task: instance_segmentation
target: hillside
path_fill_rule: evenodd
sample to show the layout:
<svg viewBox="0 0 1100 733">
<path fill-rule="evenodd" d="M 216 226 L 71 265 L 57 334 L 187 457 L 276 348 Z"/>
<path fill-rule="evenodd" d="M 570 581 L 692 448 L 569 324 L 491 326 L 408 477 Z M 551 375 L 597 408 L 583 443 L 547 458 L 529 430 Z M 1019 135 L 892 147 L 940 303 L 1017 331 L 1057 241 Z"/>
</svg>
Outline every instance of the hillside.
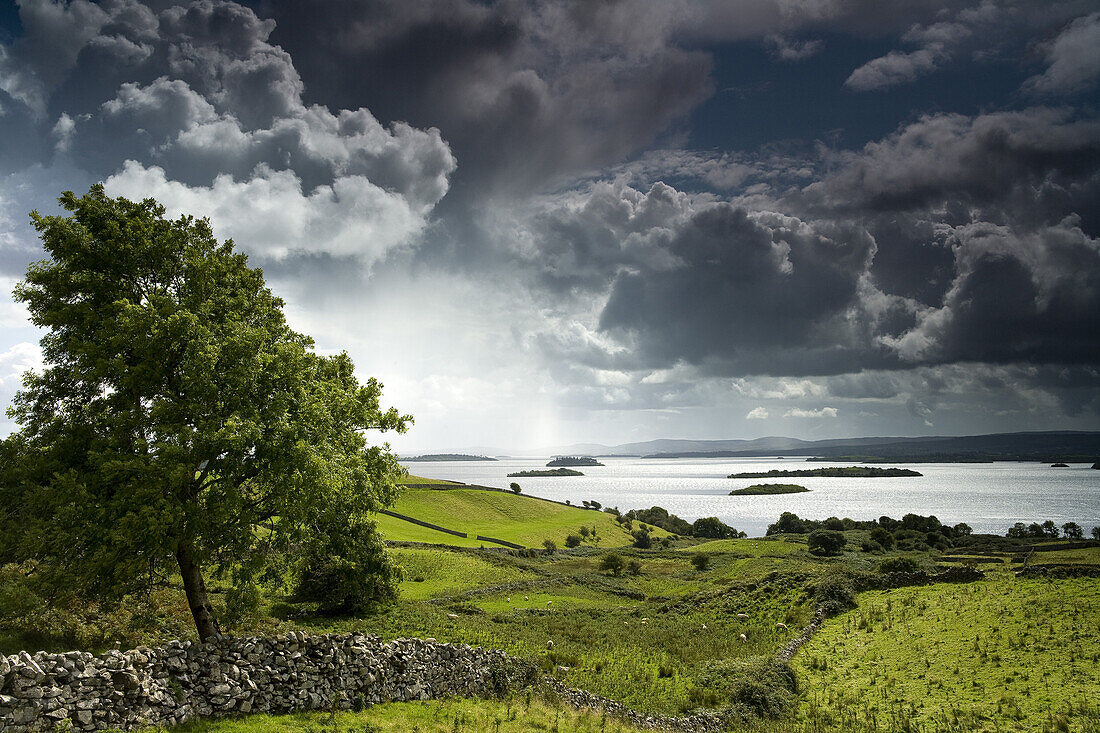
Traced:
<svg viewBox="0 0 1100 733">
<path fill-rule="evenodd" d="M 599 547 L 621 547 L 633 543 L 630 532 L 617 523 L 613 515 L 504 491 L 463 487 L 442 489 L 426 488 L 406 488 L 392 509 L 396 512 L 423 521 L 468 534 L 469 538 L 462 538 L 385 515 L 378 515 L 376 519 L 387 540 L 436 543 L 472 547 L 492 544 L 476 540 L 478 534 L 530 547 L 541 548 L 544 540 L 549 539 L 564 547 L 566 535 L 578 533 L 580 526 L 595 528 Z M 656 528 L 650 533 L 656 538 L 670 536 L 663 530 Z"/>
</svg>

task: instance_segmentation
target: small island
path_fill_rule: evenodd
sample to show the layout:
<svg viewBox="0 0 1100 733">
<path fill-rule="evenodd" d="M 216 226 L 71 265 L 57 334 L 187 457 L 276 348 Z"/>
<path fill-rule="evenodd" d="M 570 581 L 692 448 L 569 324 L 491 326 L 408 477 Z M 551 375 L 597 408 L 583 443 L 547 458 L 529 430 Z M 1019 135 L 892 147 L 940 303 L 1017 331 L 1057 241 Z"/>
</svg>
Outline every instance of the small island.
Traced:
<svg viewBox="0 0 1100 733">
<path fill-rule="evenodd" d="M 578 466 L 604 466 L 593 457 L 581 456 L 557 456 L 547 463 L 547 467 Z"/>
<path fill-rule="evenodd" d="M 799 470 L 780 470 L 776 469 L 766 472 L 748 472 L 728 475 L 728 478 L 763 478 L 786 477 L 830 477 L 837 478 L 858 477 L 863 478 L 886 477 L 918 477 L 924 474 L 909 469 L 851 466 L 849 467 L 829 467 Z"/>
<path fill-rule="evenodd" d="M 792 484 L 756 484 L 740 489 L 736 489 L 729 492 L 729 496 L 740 495 L 768 495 L 785 494 L 806 492 L 811 491 L 803 486 Z"/>
<path fill-rule="evenodd" d="M 1053 468 L 1065 468 L 1069 467 L 1067 463 L 1058 462 L 1051 464 L 1052 469 Z"/>
<path fill-rule="evenodd" d="M 566 468 L 559 468 L 550 470 L 529 470 L 512 473 L 507 474 L 507 477 L 542 477 L 565 476 L 584 476 L 582 472 Z"/>
<path fill-rule="evenodd" d="M 434 462 L 457 461 L 496 461 L 498 459 L 486 456 L 463 454 L 427 454 L 418 456 L 399 459 L 405 462 Z"/>
</svg>

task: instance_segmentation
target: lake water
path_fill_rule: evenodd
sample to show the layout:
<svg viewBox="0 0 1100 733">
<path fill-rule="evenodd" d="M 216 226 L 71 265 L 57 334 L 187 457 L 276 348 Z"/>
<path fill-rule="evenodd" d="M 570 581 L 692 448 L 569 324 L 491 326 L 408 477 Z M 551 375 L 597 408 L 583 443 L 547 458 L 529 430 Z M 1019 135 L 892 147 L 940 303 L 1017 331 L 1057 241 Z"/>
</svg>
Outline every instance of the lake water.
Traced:
<svg viewBox="0 0 1100 733">
<path fill-rule="evenodd" d="M 1014 523 L 1052 520 L 1059 526 L 1072 520 L 1083 526 L 1087 536 L 1093 526 L 1100 526 L 1100 470 L 1091 470 L 1091 464 L 1070 464 L 1070 468 L 1051 468 L 1048 464 L 1005 462 L 973 464 L 889 463 L 882 466 L 911 468 L 924 474 L 920 477 L 892 478 L 834 478 L 726 479 L 732 473 L 852 465 L 844 462 L 806 461 L 798 457 L 783 459 L 670 459 L 602 458 L 603 467 L 580 467 L 583 477 L 506 478 L 509 472 L 544 468 L 548 458 L 512 458 L 489 462 L 415 462 L 406 464 L 412 474 L 504 489 L 517 480 L 525 494 L 578 504 L 587 499 L 625 510 L 659 505 L 689 521 L 711 515 L 752 536 L 761 536 L 783 511 L 791 511 L 804 518 L 821 519 L 834 516 L 865 520 L 887 515 L 898 519 L 908 513 L 937 516 L 945 525 L 966 522 L 977 532 L 1003 535 Z M 797 483 L 811 490 L 807 493 L 767 496 L 728 496 L 728 491 L 757 483 Z"/>
</svg>

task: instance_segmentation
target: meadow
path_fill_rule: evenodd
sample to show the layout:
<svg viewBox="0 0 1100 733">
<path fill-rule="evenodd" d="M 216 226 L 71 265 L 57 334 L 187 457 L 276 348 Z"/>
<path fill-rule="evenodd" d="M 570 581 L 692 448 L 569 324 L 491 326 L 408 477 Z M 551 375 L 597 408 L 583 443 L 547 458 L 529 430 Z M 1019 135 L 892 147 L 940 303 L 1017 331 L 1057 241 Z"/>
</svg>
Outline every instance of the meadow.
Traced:
<svg viewBox="0 0 1100 733">
<path fill-rule="evenodd" d="M 535 662 L 543 673 L 644 712 L 676 715 L 733 705 L 744 717 L 738 731 L 1097 731 L 1100 707 L 1100 543 L 967 537 L 927 547 L 908 529 L 897 535 L 907 549 L 881 549 L 867 528 L 845 530 L 845 550 L 834 557 L 811 554 L 805 533 L 718 540 L 676 537 L 655 528 L 653 536 L 670 540 L 646 550 L 631 546 L 631 532 L 611 514 L 514 494 L 461 487 L 405 489 L 395 511 L 454 529 L 508 540 L 532 549 L 514 550 L 459 538 L 385 515 L 378 520 L 404 577 L 394 606 L 352 618 L 324 615 L 275 586 L 265 588 L 257 608 L 234 615 L 222 584 L 210 583 L 232 633 L 361 631 L 391 638 L 410 635 L 497 648 Z M 319 713 L 197 722 L 173 730 L 182 733 L 247 733 L 327 731 L 634 731 L 627 723 L 597 712 L 572 709 L 552 697 L 521 690 L 502 700 L 452 700 L 380 705 L 360 713 Z M 0 650 L 123 647 L 192 635 L 178 579 L 117 609 L 58 609 L 41 600 L 11 597 L 12 567 L 0 576 L 0 601 L 23 614 L 0 624 Z M 987 571 L 982 581 L 874 589 L 890 563 L 928 572 L 967 565 Z M 778 652 L 807 625 L 826 601 L 834 612 L 786 666 L 774 661 Z M 1057 571 L 1044 577 L 1017 576 L 1024 563 Z M 564 538 L 588 526 L 588 536 L 575 548 L 563 549 Z M 614 571 L 606 562 L 612 554 L 623 559 Z M 546 538 L 558 545 L 552 551 L 541 546 Z"/>
</svg>

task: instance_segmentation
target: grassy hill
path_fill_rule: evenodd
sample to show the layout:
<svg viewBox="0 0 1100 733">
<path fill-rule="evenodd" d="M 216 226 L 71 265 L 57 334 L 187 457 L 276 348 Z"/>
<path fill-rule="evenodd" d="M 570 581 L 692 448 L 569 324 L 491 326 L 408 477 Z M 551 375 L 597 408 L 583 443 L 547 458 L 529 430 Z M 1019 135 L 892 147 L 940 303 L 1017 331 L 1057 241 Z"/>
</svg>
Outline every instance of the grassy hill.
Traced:
<svg viewBox="0 0 1100 733">
<path fill-rule="evenodd" d="M 581 526 L 595 528 L 599 547 L 622 547 L 634 542 L 629 532 L 617 523 L 614 516 L 606 512 L 589 510 L 507 492 L 468 488 L 406 488 L 393 508 L 395 512 L 450 529 L 468 533 L 469 538 L 465 539 L 410 523 L 390 516 L 378 515 L 377 521 L 386 539 L 476 547 L 489 544 L 475 539 L 478 534 L 530 547 L 540 548 L 546 538 L 563 547 L 567 535 L 576 534 Z M 666 531 L 656 528 L 650 532 L 656 538 L 670 536 Z M 420 484 L 422 479 L 411 476 L 407 483 Z"/>
</svg>

